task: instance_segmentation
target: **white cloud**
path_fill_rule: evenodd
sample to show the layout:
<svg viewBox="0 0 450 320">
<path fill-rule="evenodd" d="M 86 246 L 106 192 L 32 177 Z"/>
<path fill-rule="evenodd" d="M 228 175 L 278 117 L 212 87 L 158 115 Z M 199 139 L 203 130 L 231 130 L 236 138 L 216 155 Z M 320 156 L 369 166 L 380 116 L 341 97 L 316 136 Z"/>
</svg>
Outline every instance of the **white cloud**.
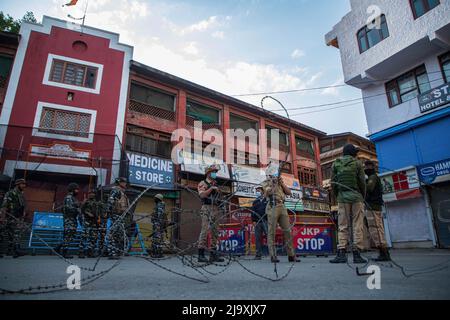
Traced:
<svg viewBox="0 0 450 320">
<path fill-rule="evenodd" d="M 291 57 L 294 59 L 298 59 L 305 56 L 305 52 L 304 51 L 299 49 L 296 49 L 291 53 Z"/>
<path fill-rule="evenodd" d="M 217 16 L 212 16 L 207 19 L 208 20 L 203 20 L 189 26 L 180 30 L 180 34 L 183 35 L 194 32 L 202 32 L 207 30 L 213 27 L 218 25 L 218 21 Z"/>
<path fill-rule="evenodd" d="M 198 55 L 199 53 L 199 48 L 198 50 L 197 45 L 195 42 L 191 42 L 182 50 L 186 53 L 190 55 Z"/>
<path fill-rule="evenodd" d="M 323 90 L 322 90 L 321 94 L 324 95 L 339 96 L 340 92 L 340 88 L 343 88 L 341 87 L 335 87 L 341 85 L 344 83 L 344 79 L 345 78 L 341 77 L 335 81 L 330 87 Z"/>
<path fill-rule="evenodd" d="M 215 38 L 220 39 L 224 39 L 225 34 L 224 33 L 223 31 L 216 31 L 212 33 L 212 37 Z"/>
</svg>

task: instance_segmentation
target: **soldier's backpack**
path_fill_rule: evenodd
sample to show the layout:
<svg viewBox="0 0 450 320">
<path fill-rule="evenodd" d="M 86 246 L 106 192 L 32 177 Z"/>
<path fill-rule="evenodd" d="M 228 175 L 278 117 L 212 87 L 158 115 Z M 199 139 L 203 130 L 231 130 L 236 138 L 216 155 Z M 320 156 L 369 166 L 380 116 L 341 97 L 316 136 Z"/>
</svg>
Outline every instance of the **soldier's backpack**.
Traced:
<svg viewBox="0 0 450 320">
<path fill-rule="evenodd" d="M 357 174 L 357 159 L 348 157 L 344 157 L 346 158 L 341 158 L 336 160 L 335 164 L 336 172 L 336 182 L 338 182 L 338 188 L 340 192 L 350 191 L 353 190 L 358 191 Z"/>
</svg>

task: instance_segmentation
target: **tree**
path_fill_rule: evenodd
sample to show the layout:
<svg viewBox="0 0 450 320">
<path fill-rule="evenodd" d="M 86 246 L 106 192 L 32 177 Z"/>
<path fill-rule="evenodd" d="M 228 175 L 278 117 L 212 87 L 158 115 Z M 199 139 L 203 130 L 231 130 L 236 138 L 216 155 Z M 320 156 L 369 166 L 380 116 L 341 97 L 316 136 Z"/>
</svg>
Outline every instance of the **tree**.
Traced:
<svg viewBox="0 0 450 320">
<path fill-rule="evenodd" d="M 0 12 L 0 31 L 7 32 L 15 33 L 19 34 L 20 26 L 22 22 L 26 22 L 37 23 L 37 21 L 33 13 L 34 12 L 28 11 L 26 13 L 22 19 L 14 20 L 15 19 L 8 14 L 4 14 L 1 10 Z"/>
</svg>

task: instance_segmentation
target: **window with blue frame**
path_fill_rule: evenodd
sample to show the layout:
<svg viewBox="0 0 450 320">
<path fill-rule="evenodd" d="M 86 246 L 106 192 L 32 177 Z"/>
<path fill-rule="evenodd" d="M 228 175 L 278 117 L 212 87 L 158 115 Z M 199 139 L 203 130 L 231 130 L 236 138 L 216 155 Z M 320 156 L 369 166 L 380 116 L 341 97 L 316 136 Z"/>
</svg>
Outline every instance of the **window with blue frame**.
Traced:
<svg viewBox="0 0 450 320">
<path fill-rule="evenodd" d="M 410 2 L 414 17 L 416 19 L 422 16 L 428 12 L 429 11 L 436 7 L 440 4 L 440 0 L 410 0 Z"/>
</svg>

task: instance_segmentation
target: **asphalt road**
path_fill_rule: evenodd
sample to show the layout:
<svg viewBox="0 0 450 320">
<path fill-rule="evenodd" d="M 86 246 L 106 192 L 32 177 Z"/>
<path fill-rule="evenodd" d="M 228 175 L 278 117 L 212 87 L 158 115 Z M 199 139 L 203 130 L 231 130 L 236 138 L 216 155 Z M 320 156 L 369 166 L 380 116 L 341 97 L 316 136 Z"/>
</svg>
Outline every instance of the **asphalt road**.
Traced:
<svg viewBox="0 0 450 320">
<path fill-rule="evenodd" d="M 250 256 L 239 260 L 243 267 L 234 261 L 226 268 L 214 266 L 208 266 L 202 275 L 191 268 L 183 265 L 177 256 L 157 263 L 163 267 L 191 277 L 208 281 L 203 283 L 172 273 L 141 258 L 135 257 L 124 257 L 117 266 L 101 278 L 89 284 L 81 284 L 81 290 L 67 290 L 60 292 L 35 295 L 0 295 L 0 299 L 163 299 L 187 299 L 200 300 L 205 299 L 236 300 L 261 299 L 265 300 L 284 299 L 434 299 L 450 299 L 450 250 L 399 250 L 391 252 L 395 261 L 405 267 L 407 275 L 417 271 L 433 271 L 427 269 L 437 265 L 445 269 L 417 275 L 409 278 L 404 277 L 399 269 L 390 263 L 382 263 L 381 268 L 381 289 L 368 290 L 367 285 L 367 277 L 358 277 L 353 265 L 333 265 L 328 262 L 329 258 L 307 257 L 302 259 L 281 282 L 273 282 L 250 273 L 244 267 L 258 275 L 275 279 L 274 267 L 267 258 L 261 261 L 253 261 Z M 68 264 L 54 256 L 28 256 L 18 259 L 7 257 L 0 260 L 0 288 L 9 290 L 66 283 L 69 276 L 66 272 Z M 289 271 L 290 265 L 285 257 L 281 257 L 282 261 L 278 266 L 278 274 L 280 278 Z M 107 269 L 115 262 L 103 258 L 94 273 Z M 89 259 L 73 259 L 74 263 L 84 267 L 92 267 L 95 260 Z M 81 278 L 88 277 L 92 272 L 81 271 Z M 368 257 L 376 254 L 369 253 Z"/>
</svg>

